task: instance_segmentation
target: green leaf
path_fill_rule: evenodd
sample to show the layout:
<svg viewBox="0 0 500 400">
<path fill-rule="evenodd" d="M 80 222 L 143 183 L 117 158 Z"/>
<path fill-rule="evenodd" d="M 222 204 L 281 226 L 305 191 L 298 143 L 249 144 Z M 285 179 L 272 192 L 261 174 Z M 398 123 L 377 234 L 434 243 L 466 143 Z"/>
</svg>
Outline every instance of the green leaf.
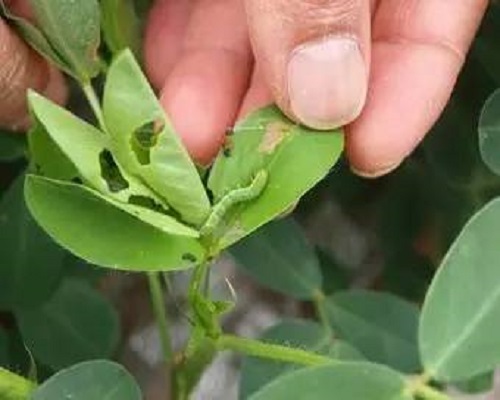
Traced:
<svg viewBox="0 0 500 400">
<path fill-rule="evenodd" d="M 366 360 L 364 356 L 355 348 L 347 342 L 337 339 L 335 339 L 325 354 L 336 360 L 345 360 L 362 361 Z"/>
<path fill-rule="evenodd" d="M 278 291 L 299 299 L 310 299 L 321 292 L 322 278 L 319 264 L 314 251 L 307 242 L 301 229 L 291 218 L 275 221 L 234 246 L 230 251 L 240 267 L 259 283 Z"/>
<path fill-rule="evenodd" d="M 498 335 L 500 306 L 500 270 L 498 266 L 498 228 L 500 224 L 500 199 L 497 198 L 486 205 L 467 223 L 445 257 L 431 285 L 424 303 L 420 325 L 419 340 L 421 355 L 426 371 L 437 379 L 449 381 L 462 380 L 493 369 L 500 364 L 500 336 Z"/>
<path fill-rule="evenodd" d="M 110 203 L 109 199 L 105 199 L 96 192 L 79 185 L 61 182 L 31 175 L 26 178 L 25 195 L 28 206 L 37 221 L 56 241 L 79 257 L 94 264 L 115 269 L 145 271 L 182 269 L 192 267 L 194 260 L 202 260 L 205 251 L 195 238 L 197 233 L 171 219 L 156 212 L 147 213 L 143 210 L 137 215 L 132 215 L 135 211 L 125 212 L 117 207 L 117 202 Z M 156 218 L 155 226 L 162 220 L 163 231 L 151 225 Z"/>
<path fill-rule="evenodd" d="M 21 134 L 16 134 L 4 131 L 0 129 L 0 162 L 10 162 L 22 158 L 26 156 L 26 142 Z"/>
<path fill-rule="evenodd" d="M 23 200 L 23 187 L 24 175 L 20 175 L 0 201 L 0 309 L 8 309 L 18 306 L 26 306 L 36 304 L 48 298 L 58 285 L 62 272 L 64 251 L 45 235 L 32 218 Z"/>
<path fill-rule="evenodd" d="M 196 169 L 177 134 L 173 130 L 151 88 L 130 51 L 123 51 L 115 60 L 108 71 L 104 97 L 103 111 L 107 126 L 112 136 L 113 153 L 126 170 L 139 177 L 164 198 L 169 205 L 180 213 L 184 221 L 197 225 L 204 222 L 210 210 L 210 204 L 203 185 Z"/>
<path fill-rule="evenodd" d="M 68 158 L 54 142 L 43 125 L 34 117 L 32 126 L 28 134 L 29 151 L 30 155 L 31 168 L 38 174 L 49 177 L 54 179 L 71 181 L 79 179 L 79 173 L 72 162 Z"/>
<path fill-rule="evenodd" d="M 87 82 L 100 72 L 100 63 L 98 55 L 98 49 L 100 42 L 100 12 L 97 0 L 29 0 L 39 26 L 45 37 L 64 64 L 69 66 L 73 75 L 83 82 Z"/>
<path fill-rule="evenodd" d="M 111 304 L 96 291 L 89 286 L 81 282 L 68 279 L 64 283 L 49 301 L 38 307 L 20 309 L 16 310 L 16 318 L 25 343 L 38 361 L 56 370 L 67 367 L 75 363 L 97 358 L 106 358 L 112 355 L 118 343 L 119 335 L 119 324 L 118 317 Z"/>
<path fill-rule="evenodd" d="M 61 151 L 67 159 L 71 161 L 81 177 L 84 181 L 98 190 L 104 193 L 108 193 L 108 188 L 102 175 L 98 157 L 101 152 L 109 146 L 107 137 L 101 132 L 89 124 L 73 115 L 68 111 L 33 91 L 29 91 L 28 96 L 28 101 L 31 109 L 36 119 L 43 127 L 45 132 L 49 135 L 53 142 Z M 39 165 L 41 169 L 45 166 Z M 35 131 L 33 135 L 39 133 Z"/>
<path fill-rule="evenodd" d="M 118 164 L 109 150 L 111 145 L 108 137 L 91 125 L 79 119 L 68 111 L 34 92 L 30 92 L 28 96 L 31 108 L 36 118 L 43 126 L 44 130 L 65 156 L 74 165 L 83 181 L 103 194 L 126 203 L 134 196 L 140 196 L 158 202 L 162 202 L 155 194 L 138 180 L 126 173 L 123 167 Z M 50 168 L 52 160 L 37 154 L 39 163 L 47 160 L 49 164 L 46 168 L 44 164 L 39 165 L 42 171 L 46 169 L 56 169 Z M 46 146 L 32 149 L 34 153 L 46 151 Z M 39 130 L 35 130 L 30 135 L 34 136 L 40 134 Z M 33 138 L 30 142 L 37 141 L 45 140 Z M 48 154 L 53 154 L 54 150 L 49 149 Z M 62 157 L 56 157 L 59 161 Z"/>
<path fill-rule="evenodd" d="M 356 290 L 350 291 L 338 292 L 325 300 L 325 308 L 333 328 L 339 337 L 347 341 L 357 348 L 370 361 L 385 364 L 402 372 L 413 373 L 421 370 L 419 358 L 417 339 L 419 312 L 416 306 L 406 301 L 389 294 Z"/>
<path fill-rule="evenodd" d="M 15 27 L 22 38 L 33 48 L 44 57 L 62 70 L 71 75 L 72 73 L 70 66 L 66 64 L 52 47 L 42 31 L 30 22 L 22 18 L 11 13 L 5 5 L 3 0 L 0 0 L 0 8 L 5 16 Z"/>
<path fill-rule="evenodd" d="M 481 113 L 479 124 L 479 148 L 484 162 L 495 174 L 500 175 L 500 119 L 499 115 L 500 107 L 500 90 L 496 90 L 489 98 L 485 104 Z"/>
<path fill-rule="evenodd" d="M 346 343 L 333 339 L 329 331 L 315 322 L 304 320 L 293 319 L 283 321 L 267 329 L 259 339 L 265 342 L 295 347 L 331 356 L 333 359 L 342 360 L 361 360 L 362 356 L 356 350 Z M 298 365 L 287 363 L 277 362 L 255 357 L 244 357 L 242 366 L 239 398 L 244 400 L 267 384 L 280 376 L 302 367 Z"/>
<path fill-rule="evenodd" d="M 231 191 L 248 185 L 259 171 L 264 170 L 268 172 L 269 178 L 263 193 L 256 199 L 242 204 L 227 215 L 224 228 L 218 233 L 220 249 L 227 247 L 284 212 L 292 206 L 310 189 L 328 173 L 339 157 L 343 147 L 343 137 L 339 131 L 329 132 L 321 132 L 309 130 L 290 121 L 274 107 L 267 107 L 252 114 L 243 122 L 235 128 L 234 133 L 230 138 L 227 148 L 219 154 L 211 171 L 208 184 L 216 200 L 219 200 Z"/>
<path fill-rule="evenodd" d="M 26 400 L 35 387 L 33 383 L 20 376 L 0 367 L 0 398 L 3 400 Z"/>
<path fill-rule="evenodd" d="M 133 0 L 100 0 L 101 14 L 101 25 L 106 43 L 113 54 L 115 54 L 127 48 L 131 48 L 137 57 L 140 51 L 140 24 L 136 14 Z"/>
<path fill-rule="evenodd" d="M 494 371 L 489 371 L 489 372 L 478 375 L 465 381 L 457 382 L 453 384 L 460 392 L 470 394 L 475 394 L 482 393 L 490 391 L 493 387 L 494 383 Z"/>
<path fill-rule="evenodd" d="M 142 396 L 139 388 L 133 377 L 120 365 L 109 361 L 98 360 L 85 362 L 73 366 L 58 373 L 42 384 L 31 396 L 30 400 L 54 400 L 58 399 L 85 400 L 141 400 Z"/>
<path fill-rule="evenodd" d="M 192 236 L 198 236 L 193 230 L 179 223 L 171 217 L 163 213 L 167 211 L 167 206 L 161 203 L 161 199 L 151 190 L 134 177 L 126 173 L 121 165 L 117 164 L 108 148 L 110 147 L 108 138 L 104 134 L 60 107 L 32 91 L 29 96 L 30 104 L 37 119 L 42 126 L 37 123 L 31 133 L 30 143 L 32 147 L 36 169 L 41 172 L 46 172 L 59 178 L 81 177 L 88 184 L 106 196 L 106 200 L 117 207 L 162 230 L 176 234 Z M 59 150 L 53 148 L 58 145 Z M 80 144 L 75 147 L 75 142 Z"/>
<path fill-rule="evenodd" d="M 382 400 L 411 400 L 411 396 L 405 393 L 405 381 L 403 376 L 388 368 L 379 365 L 359 362 L 308 368 L 302 369 L 286 375 L 272 382 L 254 395 L 249 398 L 253 400 L 287 400 L 291 399 L 298 400 Z"/>
</svg>

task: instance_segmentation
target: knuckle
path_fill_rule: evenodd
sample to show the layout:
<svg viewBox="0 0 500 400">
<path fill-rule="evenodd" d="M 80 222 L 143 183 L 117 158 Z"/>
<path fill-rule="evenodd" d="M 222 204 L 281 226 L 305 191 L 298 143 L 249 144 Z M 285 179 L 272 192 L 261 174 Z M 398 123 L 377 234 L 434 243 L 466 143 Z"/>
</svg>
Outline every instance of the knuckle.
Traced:
<svg viewBox="0 0 500 400">
<path fill-rule="evenodd" d="M 26 74 L 26 67 L 23 55 L 13 49 L 6 40 L 0 46 L 0 97 L 3 98 L 10 97 L 13 91 L 20 86 Z"/>
<path fill-rule="evenodd" d="M 25 92 L 28 87 L 32 87 L 39 90 L 43 87 L 45 73 L 43 65 L 35 65 L 35 58 L 21 40 L 12 33 L 9 27 L 0 22 L 0 100 L 1 120 L 9 120 L 9 123 L 14 123 L 14 120 L 23 116 L 26 112 L 26 107 Z"/>
</svg>

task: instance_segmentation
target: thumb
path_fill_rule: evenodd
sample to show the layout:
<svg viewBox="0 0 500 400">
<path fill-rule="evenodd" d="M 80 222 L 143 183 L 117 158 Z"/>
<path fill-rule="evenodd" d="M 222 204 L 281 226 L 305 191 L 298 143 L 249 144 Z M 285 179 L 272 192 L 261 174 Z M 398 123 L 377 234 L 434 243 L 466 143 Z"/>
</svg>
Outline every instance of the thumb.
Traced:
<svg viewBox="0 0 500 400">
<path fill-rule="evenodd" d="M 364 105 L 367 91 L 370 56 L 370 1 L 366 0 L 245 0 L 249 28 L 256 60 L 277 103 L 286 114 L 304 124 L 317 129 L 332 129 L 349 123 L 359 115 Z"/>
</svg>

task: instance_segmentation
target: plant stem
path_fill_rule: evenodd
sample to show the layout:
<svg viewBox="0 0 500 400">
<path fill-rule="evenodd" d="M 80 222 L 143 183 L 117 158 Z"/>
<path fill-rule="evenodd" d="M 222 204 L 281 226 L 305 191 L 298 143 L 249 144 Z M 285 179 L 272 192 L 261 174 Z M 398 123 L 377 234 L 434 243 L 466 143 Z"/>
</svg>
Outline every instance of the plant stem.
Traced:
<svg viewBox="0 0 500 400">
<path fill-rule="evenodd" d="M 174 398 L 177 400 L 184 400 L 190 397 L 189 395 L 198 382 L 204 370 L 211 362 L 217 350 L 215 342 L 211 336 L 218 336 L 220 329 L 217 319 L 210 307 L 211 302 L 207 294 L 203 291 L 208 269 L 210 264 L 209 259 L 204 259 L 200 264 L 196 265 L 191 277 L 188 292 L 188 298 L 191 310 L 191 315 L 190 319 L 193 329 L 187 344 L 182 354 L 181 362 L 177 364 L 174 373 Z"/>
<path fill-rule="evenodd" d="M 107 132 L 106 126 L 101 108 L 100 102 L 94 89 L 91 82 L 81 84 L 83 92 L 85 95 L 102 131 Z"/>
<path fill-rule="evenodd" d="M 423 400 L 450 400 L 449 396 L 432 387 L 428 383 L 431 377 L 427 374 L 423 374 L 412 378 L 407 381 L 406 393 L 413 397 L 417 397 Z"/>
<path fill-rule="evenodd" d="M 248 355 L 262 358 L 271 359 L 277 361 L 294 363 L 309 366 L 323 365 L 335 362 L 335 360 L 325 356 L 310 352 L 301 349 L 293 348 L 281 345 L 266 343 L 256 340 L 229 335 L 222 335 L 217 341 L 217 346 L 219 350 L 231 350 Z"/>
<path fill-rule="evenodd" d="M 450 397 L 444 393 L 441 392 L 427 385 L 423 385 L 416 387 L 414 390 L 414 396 L 418 396 L 420 398 L 424 400 L 450 400 Z"/>
<path fill-rule="evenodd" d="M 172 351 L 166 310 L 162 291 L 160 273 L 156 272 L 148 272 L 148 278 L 152 305 L 158 327 L 165 365 L 169 366 L 172 356 Z"/>
<path fill-rule="evenodd" d="M 203 288 L 202 286 L 205 280 L 205 279 L 209 265 L 209 263 L 206 259 L 199 264 L 195 267 L 189 289 L 188 297 L 189 295 L 190 300 L 193 300 L 197 295 L 201 294 Z"/>
<path fill-rule="evenodd" d="M 313 301 L 317 316 L 326 332 L 330 335 L 333 335 L 333 330 L 330 324 L 330 322 L 325 310 L 325 296 L 323 292 L 319 291 L 314 294 Z"/>
</svg>

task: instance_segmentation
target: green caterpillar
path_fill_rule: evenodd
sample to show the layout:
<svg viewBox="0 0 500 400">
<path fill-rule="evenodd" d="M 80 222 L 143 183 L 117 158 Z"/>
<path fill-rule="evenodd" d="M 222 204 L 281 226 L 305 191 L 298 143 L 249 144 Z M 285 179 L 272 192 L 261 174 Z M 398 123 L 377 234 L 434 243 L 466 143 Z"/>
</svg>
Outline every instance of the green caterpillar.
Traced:
<svg viewBox="0 0 500 400">
<path fill-rule="evenodd" d="M 212 233 L 219 225 L 222 222 L 223 218 L 234 205 L 254 199 L 260 195 L 264 189 L 268 180 L 268 172 L 264 170 L 260 170 L 255 176 L 251 183 L 246 187 L 233 190 L 226 195 L 214 206 L 212 211 L 205 223 L 201 229 L 201 235 L 205 236 Z"/>
</svg>

